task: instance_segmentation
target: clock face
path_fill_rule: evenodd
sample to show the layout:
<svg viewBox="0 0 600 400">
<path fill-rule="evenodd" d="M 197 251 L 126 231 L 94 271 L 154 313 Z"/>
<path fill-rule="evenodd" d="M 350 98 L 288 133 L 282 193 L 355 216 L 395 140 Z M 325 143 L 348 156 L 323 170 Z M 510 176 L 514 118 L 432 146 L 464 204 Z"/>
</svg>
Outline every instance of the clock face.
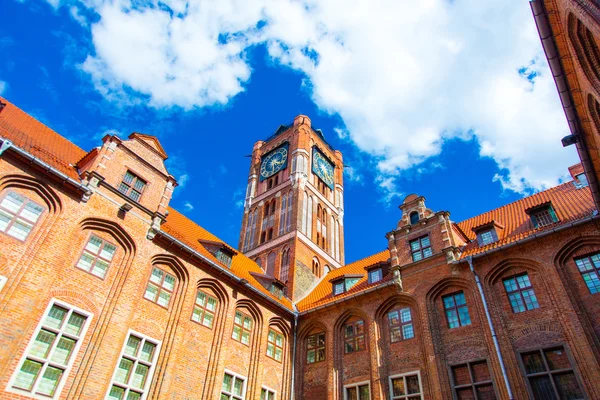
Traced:
<svg viewBox="0 0 600 400">
<path fill-rule="evenodd" d="M 334 188 L 334 166 L 321 152 L 314 148 L 313 151 L 313 160 L 312 171 L 326 184 L 332 189 Z"/>
<path fill-rule="evenodd" d="M 282 170 L 287 166 L 288 150 L 287 145 L 280 147 L 269 153 L 263 157 L 260 169 L 260 179 L 261 181 L 270 177 Z"/>
</svg>

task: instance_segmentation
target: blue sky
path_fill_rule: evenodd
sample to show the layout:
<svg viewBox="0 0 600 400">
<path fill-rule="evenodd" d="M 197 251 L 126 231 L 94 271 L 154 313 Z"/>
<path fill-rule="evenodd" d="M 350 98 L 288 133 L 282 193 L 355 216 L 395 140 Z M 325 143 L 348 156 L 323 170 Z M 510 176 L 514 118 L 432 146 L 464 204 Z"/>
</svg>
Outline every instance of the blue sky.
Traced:
<svg viewBox="0 0 600 400">
<path fill-rule="evenodd" d="M 253 143 L 266 137 L 297 114 L 308 114 L 330 143 L 343 152 L 348 169 L 345 179 L 345 206 L 346 261 L 356 260 L 386 247 L 385 233 L 394 228 L 401 214 L 397 207 L 405 196 L 414 192 L 426 196 L 429 208 L 450 211 L 452 219 L 459 221 L 566 180 L 567 167 L 578 162 L 573 148 L 563 149 L 559 140 L 569 132 L 538 40 L 528 3 L 524 1 L 425 0 L 421 2 L 378 1 L 366 9 L 360 1 L 353 7 L 341 7 L 334 2 L 246 0 L 222 0 L 217 7 L 201 0 L 138 1 L 114 0 L 61 1 L 7 0 L 0 14 L 0 94 L 87 150 L 98 145 L 103 134 L 116 133 L 123 137 L 134 131 L 157 135 L 170 156 L 169 169 L 181 181 L 171 205 L 231 244 L 237 245 L 249 159 Z"/>
</svg>

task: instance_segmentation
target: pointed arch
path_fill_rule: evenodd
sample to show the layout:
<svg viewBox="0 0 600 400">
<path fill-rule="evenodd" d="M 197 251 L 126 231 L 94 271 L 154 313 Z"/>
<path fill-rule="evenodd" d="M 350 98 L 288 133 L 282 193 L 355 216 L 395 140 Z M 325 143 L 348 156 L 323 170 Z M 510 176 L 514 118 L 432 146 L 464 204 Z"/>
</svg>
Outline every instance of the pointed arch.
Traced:
<svg viewBox="0 0 600 400">
<path fill-rule="evenodd" d="M 124 229 L 124 228 L 115 222 L 99 218 L 87 218 L 79 222 L 81 230 L 95 230 L 107 233 L 109 235 L 114 238 L 127 254 L 134 255 L 137 247 L 134 240 Z"/>
<path fill-rule="evenodd" d="M 503 260 L 488 270 L 486 274 L 483 278 L 484 283 L 488 286 L 494 285 L 506 272 L 506 271 L 516 267 L 522 268 L 526 270 L 531 271 L 539 272 L 541 267 L 541 266 L 532 260 L 521 258 L 512 258 L 510 259 Z"/>
<path fill-rule="evenodd" d="M 567 20 L 567 25 L 570 41 L 585 75 L 593 87 L 600 91 L 600 50 L 592 32 L 585 25 L 581 20 L 572 13 L 569 13 Z"/>
<path fill-rule="evenodd" d="M 292 190 L 290 190 L 288 196 L 287 202 L 288 202 L 287 210 L 286 225 L 285 231 L 286 233 L 291 231 L 292 213 L 292 206 L 293 194 Z"/>
<path fill-rule="evenodd" d="M 37 180 L 29 176 L 17 174 L 12 174 L 0 178 L 0 191 L 11 188 L 18 188 L 35 192 L 44 202 L 50 213 L 57 214 L 61 214 L 63 205 L 60 198 L 56 192 L 47 184 Z"/>
<path fill-rule="evenodd" d="M 290 248 L 284 248 L 283 252 L 282 250 L 281 264 L 279 276 L 279 280 L 284 283 L 288 282 L 289 278 Z"/>
<path fill-rule="evenodd" d="M 286 231 L 286 227 L 287 223 L 286 224 L 287 208 L 287 194 L 283 194 L 282 196 L 280 213 L 279 224 L 279 236 L 283 235 Z"/>
<path fill-rule="evenodd" d="M 313 216 L 313 197 L 309 195 L 308 199 L 307 212 L 307 223 L 306 236 L 311 240 L 312 240 L 312 236 Z"/>
</svg>

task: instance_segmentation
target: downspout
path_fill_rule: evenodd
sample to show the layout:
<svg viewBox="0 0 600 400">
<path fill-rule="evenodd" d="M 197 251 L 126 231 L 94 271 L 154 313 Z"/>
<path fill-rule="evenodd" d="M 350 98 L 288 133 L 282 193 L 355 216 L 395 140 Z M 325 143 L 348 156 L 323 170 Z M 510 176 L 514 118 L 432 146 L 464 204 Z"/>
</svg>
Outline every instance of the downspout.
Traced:
<svg viewBox="0 0 600 400">
<path fill-rule="evenodd" d="M 294 306 L 295 311 L 294 314 L 294 325 L 293 342 L 292 365 L 291 388 L 291 395 L 290 399 L 293 400 L 295 399 L 295 367 L 296 363 L 297 341 L 297 336 L 298 318 L 298 314 L 295 304 Z"/>
<path fill-rule="evenodd" d="M 474 276 L 483 304 L 488 324 L 490 329 L 496 352 L 500 365 L 504 381 L 510 400 L 514 400 L 514 398 L 508 378 L 504 362 L 502 355 L 500 351 L 499 343 L 497 337 L 491 318 L 484 293 L 483 288 L 478 275 L 474 269 L 472 259 L 472 257 L 468 257 L 467 259 L 470 269 Z"/>
</svg>

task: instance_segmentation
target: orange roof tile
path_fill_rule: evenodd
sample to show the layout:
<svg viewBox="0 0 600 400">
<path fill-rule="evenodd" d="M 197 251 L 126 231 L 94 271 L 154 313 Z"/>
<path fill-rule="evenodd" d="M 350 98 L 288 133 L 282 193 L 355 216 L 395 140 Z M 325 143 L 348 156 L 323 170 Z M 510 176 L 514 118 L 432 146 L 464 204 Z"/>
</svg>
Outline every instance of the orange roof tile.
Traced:
<svg viewBox="0 0 600 400">
<path fill-rule="evenodd" d="M 572 181 L 560 185 L 524 198 L 496 209 L 466 220 L 457 224 L 461 231 L 472 241 L 464 247 L 461 258 L 475 255 L 525 238 L 535 233 L 551 229 L 592 215 L 595 208 L 589 187 L 577 188 Z M 535 228 L 526 210 L 551 201 L 551 203 L 559 222 L 545 227 Z M 497 229 L 498 241 L 485 246 L 479 246 L 473 228 L 483 225 L 492 221 L 502 225 L 504 229 Z"/>
<path fill-rule="evenodd" d="M 363 291 L 370 287 L 378 286 L 382 283 L 391 279 L 390 274 L 381 281 L 375 284 L 369 284 L 367 274 L 364 268 L 378 263 L 387 261 L 390 257 L 389 249 L 387 249 L 332 271 L 325 275 L 313 290 L 304 298 L 297 303 L 298 311 L 302 312 L 336 301 L 346 298 Z M 349 274 L 364 275 L 350 290 L 339 295 L 333 297 L 331 280 Z"/>
<path fill-rule="evenodd" d="M 2 97 L 0 97 L 0 102 L 6 105 L 0 112 L 0 137 L 10 140 L 17 146 L 50 165 L 75 180 L 80 180 L 76 170 L 73 166 L 82 158 L 86 155 L 86 152 L 73 143 L 23 111 Z"/>
<path fill-rule="evenodd" d="M 161 230 L 176 238 L 212 261 L 223 266 L 224 269 L 229 269 L 214 257 L 198 240 L 203 240 L 227 244 L 217 237 L 180 213 L 173 208 L 169 208 L 169 214 L 165 223 L 161 226 Z M 232 256 L 232 262 L 229 270 L 238 277 L 246 280 L 253 286 L 277 302 L 291 310 L 292 306 L 291 301 L 287 298 L 283 297 L 279 299 L 257 281 L 251 273 L 260 274 L 264 274 L 264 271 L 252 260 L 240 252 Z"/>
</svg>

